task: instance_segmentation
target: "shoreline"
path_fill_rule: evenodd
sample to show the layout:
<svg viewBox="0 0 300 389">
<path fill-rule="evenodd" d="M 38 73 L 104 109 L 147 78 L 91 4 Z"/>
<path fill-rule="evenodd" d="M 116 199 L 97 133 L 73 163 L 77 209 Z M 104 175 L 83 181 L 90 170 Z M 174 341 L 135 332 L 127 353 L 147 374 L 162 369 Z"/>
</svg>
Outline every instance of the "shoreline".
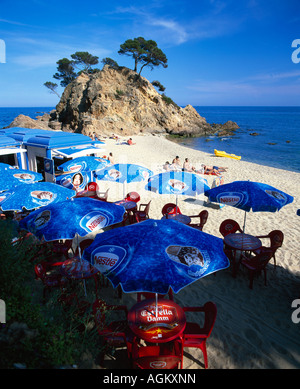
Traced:
<svg viewBox="0 0 300 389">
<path fill-rule="evenodd" d="M 267 286 L 264 285 L 263 275 L 254 279 L 253 290 L 249 289 L 248 273 L 240 269 L 236 278 L 232 277 L 230 268 L 218 272 L 195 282 L 174 295 L 174 300 L 183 306 L 202 305 L 207 301 L 215 302 L 218 309 L 216 324 L 207 343 L 209 368 L 214 369 L 260 368 L 269 369 L 300 368 L 300 351 L 299 326 L 292 321 L 292 301 L 300 298 L 300 272 L 298 256 L 298 241 L 300 233 L 300 220 L 296 213 L 300 206 L 300 173 L 274 168 L 264 169 L 264 166 L 249 162 L 218 157 L 174 143 L 161 135 L 139 135 L 131 137 L 135 145 L 117 145 L 113 139 L 105 139 L 106 146 L 104 154 L 113 153 L 115 163 L 136 163 L 153 170 L 154 174 L 162 171 L 162 164 L 178 155 L 183 163 L 185 157 L 189 158 L 191 164 L 197 167 L 202 163 L 209 165 L 227 166 L 228 170 L 223 176 L 226 183 L 238 180 L 249 180 L 267 183 L 293 196 L 295 201 L 275 213 L 259 212 L 247 214 L 246 232 L 255 235 L 264 235 L 275 229 L 281 229 L 285 235 L 283 245 L 276 253 L 276 271 L 271 259 L 267 272 Z M 196 215 L 203 209 L 208 209 L 209 217 L 203 231 L 221 238 L 219 226 L 224 219 L 231 218 L 243 226 L 244 212 L 229 206 L 218 209 L 201 205 L 206 198 L 203 194 L 194 198 L 187 196 L 178 196 L 178 205 L 182 213 L 189 215 Z M 133 190 L 138 192 L 141 198 L 140 203 L 148 203 L 151 199 L 150 218 L 160 219 L 162 206 L 168 202 L 175 202 L 174 196 L 155 194 L 144 189 L 145 181 L 126 185 L 126 193 Z M 184 369 L 202 369 L 203 357 L 198 349 L 185 349 Z M 122 184 L 97 181 L 101 191 L 110 187 L 108 201 L 120 200 L 124 194 Z M 136 295 L 123 293 L 122 302 L 132 307 Z M 115 291 L 110 286 L 106 292 L 114 300 Z M 216 176 L 205 176 L 210 187 Z"/>
</svg>

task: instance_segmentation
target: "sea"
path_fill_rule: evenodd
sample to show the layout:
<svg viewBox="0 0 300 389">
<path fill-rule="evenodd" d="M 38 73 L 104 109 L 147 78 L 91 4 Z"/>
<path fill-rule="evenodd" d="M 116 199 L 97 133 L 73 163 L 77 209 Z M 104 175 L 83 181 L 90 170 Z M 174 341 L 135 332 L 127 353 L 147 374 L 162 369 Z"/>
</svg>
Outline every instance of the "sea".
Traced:
<svg viewBox="0 0 300 389">
<path fill-rule="evenodd" d="M 185 146 L 202 151 L 214 154 L 214 149 L 241 156 L 242 160 L 267 166 L 279 168 L 291 171 L 300 172 L 300 107 L 243 107 L 239 106 L 235 107 L 225 106 L 196 106 L 194 107 L 201 116 L 205 118 L 208 123 L 224 123 L 230 120 L 236 122 L 240 128 L 235 131 L 235 135 L 231 136 L 220 137 L 216 135 L 202 137 L 178 139 L 176 141 Z M 51 111 L 54 107 L 17 107 L 13 108 L 0 108 L 0 128 L 7 126 L 20 114 L 35 118 Z"/>
</svg>

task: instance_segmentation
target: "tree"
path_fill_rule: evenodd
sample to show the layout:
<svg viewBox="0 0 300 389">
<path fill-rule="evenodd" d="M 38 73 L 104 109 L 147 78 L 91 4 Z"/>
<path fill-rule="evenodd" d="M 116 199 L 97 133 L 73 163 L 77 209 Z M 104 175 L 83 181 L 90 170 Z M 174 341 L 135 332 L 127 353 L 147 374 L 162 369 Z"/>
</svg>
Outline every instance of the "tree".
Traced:
<svg viewBox="0 0 300 389">
<path fill-rule="evenodd" d="M 53 75 L 53 78 L 60 80 L 61 80 L 60 84 L 62 87 L 66 87 L 69 83 L 76 79 L 77 75 L 74 70 L 74 63 L 68 59 L 67 58 L 63 58 L 56 62 L 58 65 L 57 70 L 59 71 Z"/>
<path fill-rule="evenodd" d="M 116 69 L 120 67 L 119 66 L 117 62 L 112 59 L 108 57 L 102 59 L 101 64 L 102 62 L 104 66 L 107 65 L 112 68 Z"/>
<path fill-rule="evenodd" d="M 154 81 L 152 81 L 152 85 L 155 87 L 157 87 L 159 91 L 164 92 L 166 88 L 158 81 L 156 80 Z"/>
<path fill-rule="evenodd" d="M 85 72 L 86 74 L 93 73 L 92 66 L 98 64 L 99 60 L 98 62 L 99 57 L 93 55 L 87 52 L 75 52 L 75 54 L 72 54 L 71 57 L 73 60 L 73 64 L 78 68 L 82 67 L 82 68 L 79 73 Z"/>
<path fill-rule="evenodd" d="M 55 83 L 54 83 L 47 81 L 49 82 L 45 82 L 44 85 L 44 86 L 50 90 L 50 93 L 54 93 L 55 94 L 60 98 L 60 95 L 57 93 L 56 88 L 59 86 Z"/>
<path fill-rule="evenodd" d="M 120 45 L 120 50 L 117 52 L 121 55 L 133 56 L 135 63 L 134 71 L 137 71 L 138 64 L 142 64 L 138 75 L 140 75 L 142 70 L 145 66 L 149 66 L 152 70 L 154 66 L 158 66 L 161 65 L 165 68 L 167 68 L 167 59 L 165 54 L 157 47 L 157 43 L 152 40 L 145 40 L 142 36 L 137 38 L 131 39 L 126 40 L 123 44 Z"/>
</svg>

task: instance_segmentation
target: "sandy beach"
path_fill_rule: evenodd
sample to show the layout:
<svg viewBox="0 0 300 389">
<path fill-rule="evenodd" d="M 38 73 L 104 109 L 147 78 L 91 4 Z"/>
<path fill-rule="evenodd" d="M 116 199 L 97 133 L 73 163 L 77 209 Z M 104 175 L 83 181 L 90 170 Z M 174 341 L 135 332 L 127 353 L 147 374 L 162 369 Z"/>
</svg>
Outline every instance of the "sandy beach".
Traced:
<svg viewBox="0 0 300 389">
<path fill-rule="evenodd" d="M 208 353 L 209 369 L 277 369 L 300 368 L 300 351 L 299 324 L 292 322 L 292 301 L 300 298 L 300 279 L 299 252 L 300 218 L 295 214 L 300 207 L 300 174 L 237 160 L 217 157 L 213 155 L 184 147 L 169 141 L 163 136 L 141 135 L 133 137 L 134 146 L 118 144 L 112 139 L 105 139 L 105 154 L 113 153 L 115 163 L 135 163 L 143 165 L 157 173 L 162 171 L 163 164 L 167 161 L 171 162 L 177 154 L 183 163 L 185 158 L 189 158 L 191 164 L 198 168 L 201 163 L 228 167 L 228 171 L 223 174 L 225 184 L 237 180 L 251 180 L 269 184 L 293 196 L 294 202 L 282 208 L 279 212 L 273 213 L 251 212 L 247 214 L 246 232 L 255 235 L 264 235 L 275 229 L 281 229 L 284 234 L 283 246 L 276 253 L 277 266 L 275 271 L 273 259 L 268 266 L 266 287 L 263 276 L 254 279 L 253 290 L 249 289 L 248 273 L 240 268 L 236 278 L 232 277 L 230 268 L 218 272 L 214 275 L 210 275 L 185 288 L 173 297 L 181 306 L 202 305 L 207 301 L 213 301 L 217 306 L 218 311 L 216 323 L 208 343 Z M 222 238 L 218 228 L 222 221 L 228 218 L 236 220 L 243 227 L 244 212 L 229 206 L 218 209 L 211 206 L 203 206 L 204 194 L 196 197 L 178 196 L 178 205 L 183 213 L 190 215 L 198 214 L 202 209 L 208 209 L 209 217 L 203 231 Z M 137 191 L 141 197 L 141 203 L 147 203 L 151 199 L 150 217 L 156 219 L 162 218 L 161 210 L 164 204 L 175 200 L 172 196 L 155 194 L 144 189 L 145 183 L 130 183 L 125 189 L 121 184 L 98 181 L 102 191 L 110 187 L 108 201 L 115 201 L 123 198 L 123 191 Z M 184 349 L 184 369 L 203 369 L 202 353 L 195 349 Z M 130 306 L 134 303 L 135 295 L 123 294 L 122 301 Z M 205 176 L 210 187 L 215 176 Z"/>
</svg>

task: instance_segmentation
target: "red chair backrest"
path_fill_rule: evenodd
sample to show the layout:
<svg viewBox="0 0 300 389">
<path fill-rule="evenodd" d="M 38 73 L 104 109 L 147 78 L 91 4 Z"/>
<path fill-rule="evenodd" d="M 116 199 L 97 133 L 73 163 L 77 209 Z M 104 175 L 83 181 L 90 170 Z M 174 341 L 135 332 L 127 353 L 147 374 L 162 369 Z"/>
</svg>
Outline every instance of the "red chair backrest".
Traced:
<svg viewBox="0 0 300 389">
<path fill-rule="evenodd" d="M 91 191 L 96 191 L 98 188 L 98 186 L 96 182 L 91 182 L 86 185 L 86 190 Z"/>
<path fill-rule="evenodd" d="M 238 223 L 235 221 L 231 219 L 225 219 L 221 224 L 219 228 L 219 230 L 223 237 L 224 237 L 229 234 L 237 232 L 237 231 L 242 232 L 242 231 Z"/>
<path fill-rule="evenodd" d="M 208 211 L 206 210 L 202 210 L 204 211 L 201 211 L 199 215 L 200 217 L 200 224 L 202 228 L 206 223 L 208 218 Z"/>
<path fill-rule="evenodd" d="M 41 264 L 36 264 L 34 268 L 36 276 L 38 277 L 36 278 L 44 279 L 46 275 L 46 271 L 43 265 L 40 263 Z"/>
<path fill-rule="evenodd" d="M 181 212 L 178 206 L 177 207 L 177 213 L 176 210 L 176 204 L 170 203 L 168 203 L 164 205 L 162 209 L 162 213 L 163 215 L 170 214 L 181 214 Z"/>
<path fill-rule="evenodd" d="M 136 203 L 140 201 L 140 195 L 136 192 L 129 192 L 126 196 L 124 200 L 127 201 L 131 201 L 136 202 Z"/>
<path fill-rule="evenodd" d="M 283 232 L 279 230 L 274 230 L 269 233 L 269 235 L 271 243 L 271 247 L 273 248 L 277 248 L 281 247 L 283 242 L 284 236 Z"/>
</svg>

